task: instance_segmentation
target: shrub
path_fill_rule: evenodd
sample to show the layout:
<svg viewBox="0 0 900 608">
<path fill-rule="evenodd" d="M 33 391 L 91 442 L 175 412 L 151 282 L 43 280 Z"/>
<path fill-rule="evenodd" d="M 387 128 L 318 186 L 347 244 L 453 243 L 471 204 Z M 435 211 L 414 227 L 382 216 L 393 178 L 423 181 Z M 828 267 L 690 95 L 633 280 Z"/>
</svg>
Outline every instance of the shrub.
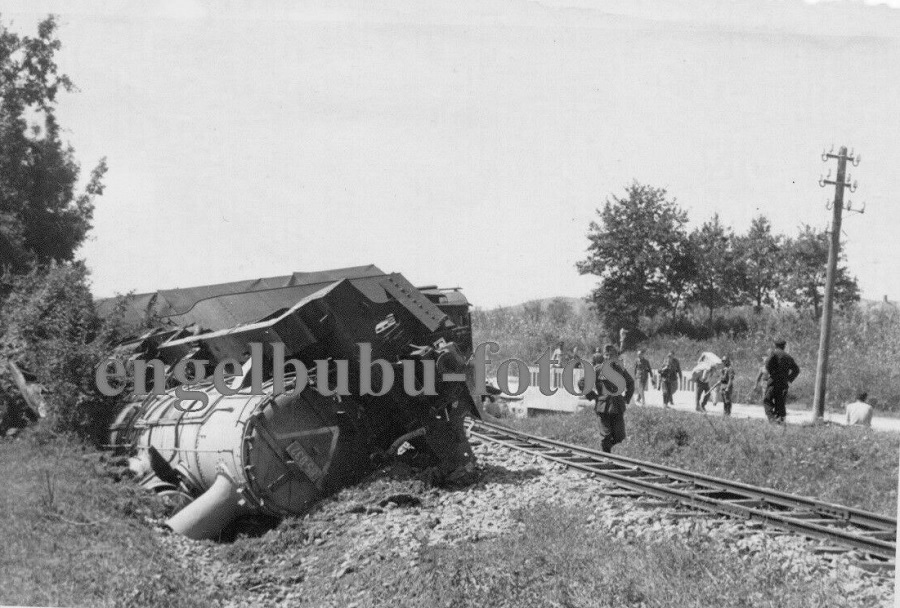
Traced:
<svg viewBox="0 0 900 608">
<path fill-rule="evenodd" d="M 87 281 L 88 272 L 82 261 L 36 269 L 6 281 L 11 288 L 0 310 L 0 359 L 12 361 L 31 372 L 46 390 L 44 396 L 47 407 L 47 425 L 52 432 L 74 432 L 93 441 L 99 440 L 115 412 L 118 399 L 103 396 L 94 385 L 94 369 L 109 353 L 109 346 L 123 336 L 125 330 L 115 319 L 104 323 L 96 314 Z M 8 411 L 22 400 L 4 365 L 0 373 L 0 409 Z"/>
</svg>

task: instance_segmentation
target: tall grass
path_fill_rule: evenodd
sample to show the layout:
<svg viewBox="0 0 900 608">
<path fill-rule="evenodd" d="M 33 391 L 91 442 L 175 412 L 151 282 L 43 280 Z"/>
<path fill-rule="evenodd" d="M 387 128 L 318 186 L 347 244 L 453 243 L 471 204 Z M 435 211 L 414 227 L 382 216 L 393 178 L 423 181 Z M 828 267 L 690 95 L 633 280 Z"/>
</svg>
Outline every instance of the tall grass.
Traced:
<svg viewBox="0 0 900 608">
<path fill-rule="evenodd" d="M 896 514 L 898 466 L 900 437 L 892 433 L 881 433 L 860 427 L 771 425 L 765 421 L 699 416 L 692 413 L 635 406 L 628 408 L 626 415 L 627 440 L 613 450 L 618 454 L 725 478 L 891 515 Z M 592 412 L 584 411 L 571 416 L 553 416 L 507 422 L 527 432 L 599 449 L 600 443 L 598 425 Z"/>
<path fill-rule="evenodd" d="M 157 535 L 143 520 L 161 515 L 163 509 L 150 495 L 129 484 L 116 483 L 94 470 L 100 466 L 96 453 L 86 451 L 81 444 L 59 436 L 52 441 L 36 441 L 26 434 L 26 439 L 0 442 L 0 509 L 4 515 L 0 519 L 0 604 L 6 605 L 124 607 L 204 606 L 217 605 L 225 598 L 220 591 L 205 584 L 192 569 L 194 564 L 177 560 L 161 543 Z"/>
</svg>

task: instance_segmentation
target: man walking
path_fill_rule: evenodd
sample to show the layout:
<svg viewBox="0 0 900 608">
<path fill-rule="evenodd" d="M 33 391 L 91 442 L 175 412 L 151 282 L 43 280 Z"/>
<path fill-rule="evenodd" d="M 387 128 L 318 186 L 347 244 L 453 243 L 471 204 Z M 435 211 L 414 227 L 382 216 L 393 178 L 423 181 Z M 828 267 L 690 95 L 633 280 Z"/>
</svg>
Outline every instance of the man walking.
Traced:
<svg viewBox="0 0 900 608">
<path fill-rule="evenodd" d="M 636 360 L 634 366 L 635 394 L 635 402 L 641 405 L 645 405 L 645 393 L 650 375 L 652 370 L 650 363 L 644 356 L 644 350 L 638 350 Z"/>
<path fill-rule="evenodd" d="M 769 377 L 767 383 L 763 405 L 768 420 L 773 423 L 783 423 L 786 416 L 786 400 L 789 386 L 800 373 L 800 369 L 792 357 L 785 352 L 786 340 L 780 339 L 775 341 L 775 348 L 766 362 L 766 371 Z"/>
<path fill-rule="evenodd" d="M 673 399 L 674 392 L 677 390 L 679 381 L 681 380 L 682 374 L 679 361 L 674 357 L 674 353 L 670 351 L 666 356 L 663 367 L 659 371 L 661 388 L 663 395 L 663 403 L 666 408 L 674 404 Z"/>
<path fill-rule="evenodd" d="M 731 364 L 729 356 L 722 357 L 723 368 L 721 369 L 719 383 L 719 394 L 723 402 L 724 412 L 725 416 L 731 416 L 735 372 Z"/>
<path fill-rule="evenodd" d="M 634 390 L 634 380 L 628 373 L 620 360 L 615 345 L 607 344 L 604 348 L 604 362 L 597 370 L 596 383 L 594 396 L 595 400 L 595 412 L 599 418 L 601 441 L 601 449 L 605 452 L 610 452 L 613 446 L 626 439 L 624 415 L 627 403 L 631 400 Z"/>
</svg>

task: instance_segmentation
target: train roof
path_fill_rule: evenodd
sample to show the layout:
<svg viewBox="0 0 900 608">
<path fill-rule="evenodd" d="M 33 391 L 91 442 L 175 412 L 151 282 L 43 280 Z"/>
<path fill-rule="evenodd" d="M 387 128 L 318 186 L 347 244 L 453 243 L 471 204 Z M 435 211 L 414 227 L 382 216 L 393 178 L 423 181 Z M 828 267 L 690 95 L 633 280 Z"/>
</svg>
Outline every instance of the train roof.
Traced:
<svg viewBox="0 0 900 608">
<path fill-rule="evenodd" d="M 383 300 L 386 296 L 380 282 L 389 275 L 374 265 L 367 265 L 313 272 L 297 272 L 287 275 L 193 287 L 172 289 L 103 299 L 97 302 L 98 313 L 104 317 L 111 316 L 120 307 L 126 324 L 140 324 L 149 320 L 159 320 L 159 325 L 187 326 L 194 325 L 213 331 L 257 321 L 280 310 L 290 307 L 329 284 L 345 279 L 376 301 Z M 438 290 L 430 286 L 421 291 L 432 300 L 439 294 L 445 298 L 444 304 L 468 304 L 464 296 L 456 290 Z"/>
</svg>

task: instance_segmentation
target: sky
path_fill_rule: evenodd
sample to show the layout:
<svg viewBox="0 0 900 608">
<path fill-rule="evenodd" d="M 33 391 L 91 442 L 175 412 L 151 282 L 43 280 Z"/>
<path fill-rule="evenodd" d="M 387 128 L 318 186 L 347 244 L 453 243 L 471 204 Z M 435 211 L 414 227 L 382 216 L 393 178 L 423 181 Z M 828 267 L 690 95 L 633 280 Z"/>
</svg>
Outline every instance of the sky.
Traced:
<svg viewBox="0 0 900 608">
<path fill-rule="evenodd" d="M 59 64 L 80 89 L 59 100 L 58 117 L 86 175 L 102 156 L 108 159 L 107 189 L 97 203 L 92 234 L 79 252 L 90 268 L 96 297 L 367 264 L 402 273 L 414 283 L 462 287 L 471 302 L 484 308 L 555 296 L 584 297 L 597 280 L 577 274 L 575 263 L 586 255 L 588 225 L 610 194 L 620 195 L 632 180 L 668 189 L 696 226 L 716 213 L 740 233 L 758 213 L 766 214 L 779 232 L 794 234 L 803 222 L 824 229 L 833 188 L 819 189 L 823 148 L 846 145 L 863 156 L 851 173 L 860 188 L 848 198 L 866 214 L 846 214 L 843 228 L 849 266 L 866 298 L 900 300 L 900 208 L 895 193 L 900 192 L 900 3 L 699 0 L 646 1 L 312 2 L 69 2 L 1 0 L 0 19 L 17 32 L 31 34 L 46 13 L 59 14 Z"/>
</svg>

